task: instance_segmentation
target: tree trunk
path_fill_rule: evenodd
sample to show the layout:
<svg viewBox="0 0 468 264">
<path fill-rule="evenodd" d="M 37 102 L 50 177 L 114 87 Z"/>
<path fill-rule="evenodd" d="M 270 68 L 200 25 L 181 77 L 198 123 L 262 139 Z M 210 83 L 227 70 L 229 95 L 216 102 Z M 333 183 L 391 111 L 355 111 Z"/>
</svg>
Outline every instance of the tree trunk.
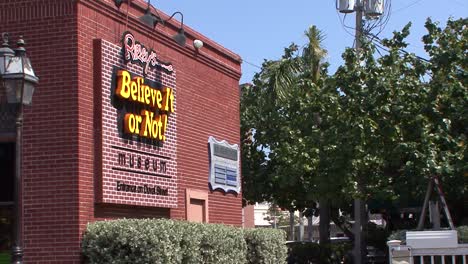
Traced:
<svg viewBox="0 0 468 264">
<path fill-rule="evenodd" d="M 289 221 L 290 227 L 290 235 L 289 240 L 294 241 L 295 241 L 295 235 L 294 218 L 294 211 L 292 210 L 288 211 L 290 212 L 290 223 Z"/>
<path fill-rule="evenodd" d="M 299 241 L 304 241 L 304 228 L 303 213 L 301 212 L 299 212 Z"/>
<path fill-rule="evenodd" d="M 308 229 L 308 239 L 309 241 L 313 241 L 313 215 L 311 215 L 307 218 L 308 220 L 308 226 L 307 231 Z"/>
<path fill-rule="evenodd" d="M 319 210 L 320 215 L 319 232 L 319 238 L 320 244 L 328 244 L 330 240 L 330 217 L 329 204 L 328 200 L 324 199 L 323 199 L 319 201 L 319 205 L 320 211 Z"/>
<path fill-rule="evenodd" d="M 367 212 L 364 200 L 360 199 L 354 199 L 354 217 L 355 221 L 354 228 L 354 263 L 365 263 L 366 251 L 366 242 Z"/>
</svg>

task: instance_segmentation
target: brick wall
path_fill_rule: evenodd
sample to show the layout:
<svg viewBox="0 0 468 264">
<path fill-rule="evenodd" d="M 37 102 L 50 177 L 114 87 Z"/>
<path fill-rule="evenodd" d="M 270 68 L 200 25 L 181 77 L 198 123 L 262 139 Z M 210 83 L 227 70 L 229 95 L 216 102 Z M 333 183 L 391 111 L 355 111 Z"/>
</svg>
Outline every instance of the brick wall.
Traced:
<svg viewBox="0 0 468 264">
<path fill-rule="evenodd" d="M 77 122 L 78 116 L 77 57 L 76 5 L 73 1 L 55 0 L 30 1 L 23 0 L 0 1 L 0 31 L 10 33 L 13 46 L 21 34 L 27 42 L 26 47 L 36 73 L 41 78 L 33 99 L 33 106 L 25 108 L 23 143 L 23 219 L 25 263 L 64 263 L 79 259 L 80 234 L 78 227 L 79 144 L 78 137 L 80 128 Z"/>
<path fill-rule="evenodd" d="M 134 104 L 114 96 L 117 85 L 116 75 L 118 70 L 125 70 L 137 77 L 143 77 L 143 67 L 138 64 L 130 63 L 124 63 L 121 45 L 116 45 L 104 40 L 96 39 L 94 47 L 94 57 L 101 56 L 101 65 L 96 65 L 94 74 L 100 76 L 102 81 L 100 86 L 95 85 L 94 89 L 103 91 L 99 97 L 101 107 L 95 115 L 101 113 L 100 122 L 97 126 L 97 130 L 101 135 L 101 141 L 94 144 L 101 144 L 101 151 L 95 154 L 95 158 L 101 163 L 101 170 L 96 173 L 95 180 L 98 180 L 97 201 L 101 203 L 136 205 L 173 208 L 177 206 L 177 158 L 176 154 L 177 138 L 177 100 L 176 77 L 175 71 L 168 73 L 159 69 L 149 70 L 145 78 L 151 87 L 163 90 L 167 87 L 171 89 L 174 96 L 174 113 L 167 113 L 168 117 L 167 127 L 164 135 L 166 139 L 162 141 L 149 140 L 139 136 L 130 136 L 124 133 L 122 124 L 125 114 L 130 113 L 139 114 L 142 108 L 139 104 Z M 134 186 L 138 188 L 124 190 L 126 186 Z M 156 189 L 167 190 L 158 195 Z M 155 81 L 151 85 L 150 81 Z M 156 188 L 152 190 L 148 188 Z"/>
<path fill-rule="evenodd" d="M 118 11 L 109 0 L 109 5 L 95 4 L 89 1 L 82 1 L 79 10 L 80 43 L 90 43 L 93 38 L 100 38 L 118 45 L 124 31 L 130 30 L 141 43 L 154 49 L 159 55 L 161 59 L 172 63 L 177 71 L 176 83 L 177 91 L 177 156 L 178 206 L 170 210 L 170 218 L 185 219 L 186 215 L 185 206 L 185 188 L 192 188 L 209 192 L 209 215 L 210 222 L 233 224 L 240 226 L 242 222 L 241 209 L 241 195 L 227 194 L 220 191 L 210 192 L 208 186 L 208 136 L 214 136 L 218 139 L 224 139 L 232 144 L 239 143 L 239 100 L 238 81 L 240 77 L 240 60 L 238 56 L 226 50 L 214 42 L 195 32 L 185 25 L 188 38 L 186 48 L 181 48 L 170 38 L 177 31 L 178 22 L 170 23 L 164 28 L 159 26 L 153 32 L 135 18 L 143 14 L 145 7 L 144 1 L 131 1 L 136 5 L 129 9 L 129 19 L 126 15 L 127 6 L 125 2 Z M 205 43 L 204 48 L 198 52 L 190 44 L 195 38 L 202 39 Z M 85 58 L 92 57 L 92 52 L 84 47 L 81 57 Z M 80 87 L 89 86 L 93 83 L 85 78 Z M 82 63 L 83 72 L 87 70 L 86 65 Z M 104 7 L 108 12 L 103 12 Z"/>
<path fill-rule="evenodd" d="M 246 228 L 254 228 L 255 226 L 255 216 L 254 205 L 248 205 L 243 208 L 244 215 L 243 213 L 244 220 L 243 227 Z"/>
<path fill-rule="evenodd" d="M 170 37 L 177 31 L 178 21 L 172 21 L 164 28 L 158 27 L 153 31 L 136 19 L 146 8 L 145 1 L 134 0 L 127 17 L 126 3 L 118 11 L 111 0 L 6 0 L 0 2 L 0 15 L 1 31 L 9 31 L 15 41 L 21 33 L 27 42 L 27 50 L 40 81 L 33 99 L 33 106 L 25 110 L 23 184 L 25 263 L 80 263 L 80 239 L 87 223 L 95 220 L 125 217 L 166 217 L 185 219 L 185 188 L 209 192 L 209 222 L 224 223 L 240 226 L 242 222 L 241 207 L 242 194 L 226 194 L 220 191 L 211 192 L 208 187 L 208 136 L 226 140 L 232 144 L 239 144 L 239 98 L 238 81 L 240 77 L 240 58 L 234 54 L 186 26 L 187 46 L 181 49 Z M 104 139 L 99 126 L 99 112 L 102 108 L 98 87 L 104 80 L 94 74 L 95 68 L 103 62 L 94 56 L 93 40 L 100 39 L 114 45 L 118 45 L 124 30 L 130 30 L 140 42 L 154 49 L 164 61 L 172 62 L 178 74 L 174 85 L 177 89 L 177 142 L 176 151 L 177 171 L 176 176 L 178 188 L 174 195 L 178 204 L 169 208 L 103 203 L 95 205 L 99 195 L 98 176 L 103 164 L 96 154 L 101 150 L 98 143 Z M 190 45 L 195 38 L 204 40 L 205 46 L 198 52 Z M 196 15 L 184 10 L 185 18 L 197 19 Z"/>
</svg>

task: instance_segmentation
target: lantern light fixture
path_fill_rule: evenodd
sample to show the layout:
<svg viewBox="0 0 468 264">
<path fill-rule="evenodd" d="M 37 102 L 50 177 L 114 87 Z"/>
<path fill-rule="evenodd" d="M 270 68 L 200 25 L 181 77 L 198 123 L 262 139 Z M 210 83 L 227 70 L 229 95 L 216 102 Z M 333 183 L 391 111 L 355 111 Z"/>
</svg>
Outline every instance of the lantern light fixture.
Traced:
<svg viewBox="0 0 468 264">
<path fill-rule="evenodd" d="M 0 48 L 0 75 L 6 94 L 8 103 L 16 104 L 29 105 L 32 103 L 32 97 L 34 92 L 34 88 L 40 79 L 35 74 L 31 64 L 30 60 L 26 55 L 26 50 L 24 47 L 25 43 L 21 36 L 17 43 L 17 48 L 13 51 L 9 46 L 8 42 L 9 40 L 8 33 L 3 33 L 2 36 L 3 41 L 2 48 Z"/>
<path fill-rule="evenodd" d="M 184 28 L 184 19 L 183 14 L 179 11 L 174 12 L 169 18 L 165 20 L 161 18 L 159 14 L 156 9 L 156 14 L 153 14 L 151 10 L 151 5 L 150 0 L 148 0 L 148 4 L 144 14 L 138 19 L 150 28 L 155 28 L 159 22 L 165 27 L 165 23 L 172 19 L 178 13 L 181 17 L 181 23 L 180 27 L 177 32 L 172 38 L 176 41 L 177 44 L 183 47 L 186 45 L 186 38 Z M 114 3 L 119 9 L 123 2 L 128 2 L 131 0 L 114 0 Z"/>
<path fill-rule="evenodd" d="M 16 128 L 15 170 L 14 187 L 14 211 L 15 219 L 13 229 L 13 246 L 11 252 L 11 263 L 19 264 L 23 264 L 23 249 L 22 228 L 23 224 L 21 199 L 22 179 L 21 171 L 22 163 L 21 157 L 22 145 L 23 105 L 30 105 L 32 102 L 32 98 L 34 91 L 34 86 L 38 83 L 39 79 L 35 74 L 30 61 L 26 54 L 25 43 L 21 36 L 18 41 L 16 50 L 12 50 L 9 46 L 9 37 L 8 33 L 2 33 L 2 46 L 0 49 L 0 87 L 4 87 L 8 103 L 17 105 Z"/>
</svg>

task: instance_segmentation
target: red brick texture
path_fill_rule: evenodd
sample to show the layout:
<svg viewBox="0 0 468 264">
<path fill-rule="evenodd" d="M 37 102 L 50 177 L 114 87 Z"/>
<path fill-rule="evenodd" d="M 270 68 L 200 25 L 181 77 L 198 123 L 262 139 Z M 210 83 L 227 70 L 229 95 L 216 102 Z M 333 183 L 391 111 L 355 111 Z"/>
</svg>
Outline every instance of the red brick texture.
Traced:
<svg viewBox="0 0 468 264">
<path fill-rule="evenodd" d="M 82 234 L 88 223 L 96 220 L 126 217 L 168 217 L 178 219 L 186 219 L 185 192 L 187 188 L 209 193 L 209 222 L 242 226 L 242 195 L 210 190 L 208 185 L 209 169 L 208 136 L 226 140 L 231 144 L 239 144 L 239 98 L 240 58 L 231 52 L 186 26 L 187 47 L 179 47 L 171 38 L 180 24 L 173 20 L 163 28 L 159 25 L 153 30 L 136 19 L 145 11 L 145 1 L 133 0 L 128 12 L 125 2 L 118 11 L 112 0 L 5 0 L 0 2 L 0 31 L 10 33 L 14 41 L 22 34 L 27 42 L 27 50 L 40 81 L 33 99 L 33 107 L 26 108 L 23 144 L 23 202 L 25 263 L 81 263 L 80 246 Z M 118 137 L 114 123 L 119 121 L 114 111 L 106 102 L 112 87 L 110 66 L 125 66 L 115 57 L 123 32 L 129 30 L 142 44 L 155 50 L 162 60 L 173 63 L 176 73 L 158 79 L 162 84 L 175 89 L 177 109 L 170 118 L 169 143 L 158 150 L 152 149 L 150 153 L 168 155 L 172 163 L 168 168 L 170 178 L 152 179 L 148 176 L 138 176 L 134 173 L 114 173 L 111 168 L 116 166 L 116 149 L 108 146 L 124 147 L 133 150 L 149 147 Z M 115 181 L 119 177 L 128 182 L 136 180 L 169 187 L 169 196 L 150 198 L 146 195 L 115 193 Z M 199 52 L 192 47 L 193 39 L 201 39 L 205 45 Z M 198 19 L 187 10 L 183 14 L 188 18 Z M 130 68 L 135 73 L 140 75 L 138 68 Z M 96 53 L 97 45 L 102 48 Z"/>
<path fill-rule="evenodd" d="M 44 1 L 6 0 L 0 2 L 0 31 L 10 33 L 12 46 L 22 34 L 27 42 L 26 47 L 36 73 L 40 78 L 40 82 L 34 95 L 32 107 L 26 107 L 23 134 L 23 223 L 23 233 L 25 256 L 24 263 L 73 263 L 79 260 L 80 254 L 79 203 L 80 160 L 79 141 L 80 125 L 77 121 L 79 117 L 77 76 L 78 78 L 77 28 L 76 3 L 70 1 L 54 0 Z"/>
<path fill-rule="evenodd" d="M 171 88 L 175 98 L 174 103 L 175 112 L 169 114 L 167 128 L 165 134 L 166 140 L 160 145 L 150 140 L 147 144 L 140 136 L 125 138 L 122 125 L 125 114 L 131 111 L 139 115 L 140 109 L 117 97 L 113 94 L 117 86 L 116 75 L 118 70 L 125 70 L 140 77 L 144 75 L 142 66 L 130 62 L 125 64 L 123 60 L 122 45 L 116 45 L 103 40 L 95 40 L 94 51 L 94 57 L 101 56 L 101 65 L 95 65 L 95 74 L 101 76 L 102 85 L 93 88 L 101 90 L 101 107 L 95 115 L 101 114 L 101 124 L 98 128 L 102 142 L 95 142 L 95 144 L 101 144 L 100 153 L 96 153 L 95 157 L 102 166 L 100 171 L 96 172 L 100 187 L 95 191 L 98 195 L 97 202 L 112 204 L 121 204 L 173 208 L 177 207 L 177 159 L 176 155 L 177 137 L 176 131 L 177 115 L 177 95 L 175 83 L 176 72 L 168 73 L 159 70 L 149 71 L 145 78 L 160 84 L 163 90 L 167 87 Z M 163 191 L 158 194 L 158 188 Z"/>
<path fill-rule="evenodd" d="M 244 216 L 244 220 L 243 227 L 246 228 L 254 228 L 255 226 L 255 219 L 254 205 L 248 205 L 243 208 Z"/>
</svg>

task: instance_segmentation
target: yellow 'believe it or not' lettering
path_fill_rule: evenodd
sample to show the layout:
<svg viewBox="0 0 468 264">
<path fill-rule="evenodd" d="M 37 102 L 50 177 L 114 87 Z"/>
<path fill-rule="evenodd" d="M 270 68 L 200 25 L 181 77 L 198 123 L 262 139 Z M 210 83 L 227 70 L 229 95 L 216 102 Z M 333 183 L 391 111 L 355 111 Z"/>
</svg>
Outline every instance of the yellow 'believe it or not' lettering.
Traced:
<svg viewBox="0 0 468 264">
<path fill-rule="evenodd" d="M 165 141 L 166 138 L 165 135 L 167 128 L 167 123 L 168 119 L 166 114 L 158 115 L 155 119 L 154 113 L 147 110 L 142 110 L 141 115 L 138 115 L 131 113 L 126 114 L 124 120 L 124 129 L 125 133 L 133 134 L 137 134 L 143 137 L 149 138 L 161 141 Z"/>
<path fill-rule="evenodd" d="M 165 111 L 170 112 L 174 112 L 174 97 L 172 89 L 167 87 L 162 89 L 163 90 L 156 89 L 144 84 L 144 79 L 141 77 L 136 77 L 132 80 L 131 76 L 129 72 L 124 70 L 119 70 L 117 74 L 118 79 L 117 84 L 116 93 L 118 97 L 131 101 L 138 102 L 151 107 Z"/>
<path fill-rule="evenodd" d="M 163 90 L 156 89 L 144 84 L 144 79 L 141 77 L 136 77 L 132 79 L 130 73 L 124 70 L 120 70 L 117 74 L 118 80 L 117 79 L 116 95 L 120 98 L 142 104 L 151 108 L 158 109 L 165 112 L 155 115 L 155 112 L 147 109 L 142 109 L 140 115 L 132 113 L 127 113 L 124 118 L 124 131 L 128 134 L 135 134 L 144 137 L 161 141 L 167 140 L 165 134 L 167 129 L 168 117 L 167 113 L 174 112 L 174 97 L 172 89 L 167 87 L 162 89 Z"/>
</svg>

